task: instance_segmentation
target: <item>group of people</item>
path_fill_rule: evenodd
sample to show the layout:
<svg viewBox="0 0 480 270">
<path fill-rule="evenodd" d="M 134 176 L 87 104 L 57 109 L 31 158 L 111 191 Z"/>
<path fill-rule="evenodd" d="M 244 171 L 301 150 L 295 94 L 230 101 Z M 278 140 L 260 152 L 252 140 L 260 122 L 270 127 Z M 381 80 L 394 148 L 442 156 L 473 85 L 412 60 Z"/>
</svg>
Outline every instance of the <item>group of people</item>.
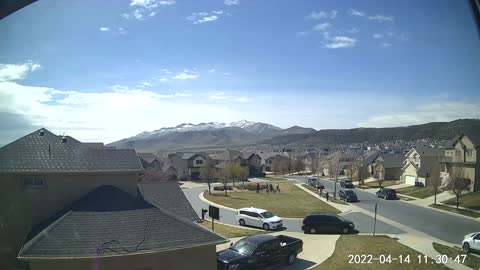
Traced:
<svg viewBox="0 0 480 270">
<path fill-rule="evenodd" d="M 258 193 L 262 190 L 266 190 L 267 193 L 272 192 L 280 192 L 280 188 L 278 183 L 276 186 L 276 188 L 275 189 L 271 183 L 269 185 L 268 183 L 260 185 L 260 183 L 257 183 L 256 188 L 256 192 Z"/>
</svg>

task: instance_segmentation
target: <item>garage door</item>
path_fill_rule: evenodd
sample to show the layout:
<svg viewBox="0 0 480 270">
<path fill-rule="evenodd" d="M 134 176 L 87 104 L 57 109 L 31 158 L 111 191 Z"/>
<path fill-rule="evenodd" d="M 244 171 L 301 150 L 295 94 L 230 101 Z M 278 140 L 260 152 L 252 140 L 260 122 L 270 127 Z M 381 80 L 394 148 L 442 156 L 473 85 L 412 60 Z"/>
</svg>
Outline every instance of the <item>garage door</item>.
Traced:
<svg viewBox="0 0 480 270">
<path fill-rule="evenodd" d="M 406 175 L 405 180 L 405 184 L 415 185 L 415 177 L 410 175 Z"/>
</svg>

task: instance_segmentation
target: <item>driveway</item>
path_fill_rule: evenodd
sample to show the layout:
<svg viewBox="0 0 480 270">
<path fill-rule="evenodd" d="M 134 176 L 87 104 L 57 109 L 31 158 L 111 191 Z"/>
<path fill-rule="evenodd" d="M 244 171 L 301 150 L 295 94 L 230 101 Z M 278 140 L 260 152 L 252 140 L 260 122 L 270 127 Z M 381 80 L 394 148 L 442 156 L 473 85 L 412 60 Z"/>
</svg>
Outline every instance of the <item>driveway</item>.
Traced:
<svg viewBox="0 0 480 270">
<path fill-rule="evenodd" d="M 474 220 L 453 215 L 418 206 L 404 202 L 400 200 L 385 200 L 376 198 L 375 194 L 359 189 L 355 189 L 360 202 L 354 203 L 354 205 L 369 212 L 374 212 L 375 204 L 377 202 L 377 214 L 419 231 L 450 243 L 461 243 L 465 234 L 480 230 L 480 222 Z M 327 180 L 319 179 L 325 186 L 329 192 L 333 192 L 334 186 L 334 182 Z M 305 182 L 305 177 L 299 177 L 293 176 L 293 178 L 301 182 Z M 337 191 L 341 188 L 338 184 Z M 360 222 L 359 225 L 365 223 Z M 351 219 L 357 224 L 355 220 Z"/>
<path fill-rule="evenodd" d="M 277 266 L 273 269 L 292 270 L 302 270 L 307 269 L 317 264 L 321 263 L 327 259 L 333 254 L 339 235 L 308 235 L 308 237 L 302 233 L 286 232 L 277 232 L 272 235 L 277 235 L 282 234 L 301 239 L 303 242 L 303 252 L 299 254 L 296 262 L 291 265 Z M 232 241 L 233 243 L 237 241 L 243 237 L 238 238 L 230 238 L 231 242 L 225 244 L 217 245 L 217 251 L 225 249 L 229 247 Z"/>
</svg>

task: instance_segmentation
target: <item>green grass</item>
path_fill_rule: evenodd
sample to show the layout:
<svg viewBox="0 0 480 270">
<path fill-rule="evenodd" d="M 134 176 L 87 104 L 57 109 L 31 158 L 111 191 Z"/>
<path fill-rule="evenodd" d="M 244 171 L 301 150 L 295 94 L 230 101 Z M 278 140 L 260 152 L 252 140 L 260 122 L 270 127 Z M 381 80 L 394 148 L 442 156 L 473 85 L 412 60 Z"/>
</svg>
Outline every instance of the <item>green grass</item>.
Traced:
<svg viewBox="0 0 480 270">
<path fill-rule="evenodd" d="M 450 269 L 444 266 L 428 263 L 419 264 L 417 256 L 422 254 L 398 242 L 394 239 L 386 236 L 349 235 L 341 235 L 337 241 L 335 250 L 331 257 L 319 265 L 313 268 L 313 270 L 329 269 L 330 270 L 356 269 L 361 270 L 391 269 L 412 270 L 422 269 L 422 270 L 445 269 Z M 371 255 L 375 258 L 379 258 L 380 255 L 390 256 L 396 258 L 401 255 L 405 258 L 408 254 L 410 257 L 410 263 L 405 262 L 401 264 L 398 260 L 394 260 L 389 264 L 380 264 L 379 261 L 374 261 L 370 264 L 349 264 L 349 255 Z"/>
<path fill-rule="evenodd" d="M 466 208 L 472 208 L 470 209 L 480 210 L 480 192 L 471 192 L 460 196 L 459 203 L 459 205 Z M 443 203 L 456 206 L 456 198 L 454 198 L 443 202 Z"/>
<path fill-rule="evenodd" d="M 412 198 L 411 198 L 399 195 L 398 193 L 397 196 L 400 200 L 408 201 L 412 201 L 416 199 Z"/>
<path fill-rule="evenodd" d="M 333 197 L 330 193 L 329 200 L 330 201 L 334 203 L 345 205 L 347 205 L 349 204 L 345 202 L 337 199 L 333 199 Z M 315 193 L 320 195 L 317 190 L 317 189 L 311 186 L 304 184 L 301 185 L 311 191 L 315 192 Z M 322 197 L 325 198 L 326 198 L 326 193 L 324 192 L 322 192 Z M 338 199 L 338 195 L 337 193 L 337 197 Z"/>
<path fill-rule="evenodd" d="M 397 184 L 397 180 L 384 180 L 382 183 L 382 187 L 387 187 L 392 186 Z M 380 188 L 378 181 L 373 181 L 375 182 L 369 182 L 362 185 L 371 188 Z"/>
<path fill-rule="evenodd" d="M 407 187 L 396 189 L 397 194 L 401 194 L 421 199 L 433 196 L 435 195 L 433 189 L 427 187 L 423 187 L 409 186 L 411 187 Z M 439 190 L 437 193 L 437 195 L 441 193 L 443 191 Z"/>
<path fill-rule="evenodd" d="M 449 206 L 443 205 L 438 205 L 431 204 L 430 207 L 431 207 L 447 211 L 455 213 L 460 214 L 471 217 L 476 218 L 480 217 L 480 213 L 478 213 L 462 209 L 457 209 Z"/>
<path fill-rule="evenodd" d="M 214 226 L 214 230 L 215 232 L 224 236 L 228 238 L 238 237 L 242 237 L 247 236 L 259 234 L 264 234 L 265 232 L 257 230 L 244 229 L 217 223 L 215 223 Z M 199 225 L 206 228 L 210 230 L 212 229 L 212 226 L 210 221 L 204 221 L 200 223 L 199 224 Z"/>
<path fill-rule="evenodd" d="M 266 177 L 258 177 L 256 178 L 261 179 L 273 181 L 280 181 L 287 180 L 287 178 L 278 176 L 268 176 Z"/>
<path fill-rule="evenodd" d="M 310 195 L 295 185 L 287 183 L 279 183 L 281 191 L 280 193 L 267 193 L 263 191 L 260 193 L 256 193 L 256 191 L 250 190 L 234 192 L 229 192 L 227 197 L 223 192 L 214 194 L 204 194 L 205 198 L 215 203 L 237 209 L 245 207 L 254 207 L 266 209 L 281 217 L 301 218 L 310 213 L 331 213 L 338 214 L 340 211 L 326 203 L 325 203 Z"/>
<path fill-rule="evenodd" d="M 433 246 L 436 251 L 443 255 L 446 255 L 451 258 L 455 259 L 456 256 L 466 254 L 467 256 L 463 264 L 470 268 L 477 269 L 480 265 L 480 258 L 475 256 L 471 254 L 467 254 L 460 250 L 452 247 L 447 246 L 434 242 L 433 241 Z M 460 257 L 461 260 L 463 260 L 463 257 Z"/>
</svg>

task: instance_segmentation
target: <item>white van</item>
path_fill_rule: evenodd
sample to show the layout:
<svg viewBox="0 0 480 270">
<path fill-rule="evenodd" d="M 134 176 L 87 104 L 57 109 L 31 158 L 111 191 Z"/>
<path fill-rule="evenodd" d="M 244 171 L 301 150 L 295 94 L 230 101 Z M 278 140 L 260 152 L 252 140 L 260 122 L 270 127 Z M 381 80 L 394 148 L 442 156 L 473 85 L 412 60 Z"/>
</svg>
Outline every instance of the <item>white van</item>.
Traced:
<svg viewBox="0 0 480 270">
<path fill-rule="evenodd" d="M 266 210 L 250 207 L 252 208 L 243 208 L 238 210 L 236 217 L 236 221 L 242 226 L 248 225 L 251 226 L 260 227 L 266 230 L 282 228 L 283 224 L 282 219 L 274 215 L 270 212 Z"/>
</svg>

